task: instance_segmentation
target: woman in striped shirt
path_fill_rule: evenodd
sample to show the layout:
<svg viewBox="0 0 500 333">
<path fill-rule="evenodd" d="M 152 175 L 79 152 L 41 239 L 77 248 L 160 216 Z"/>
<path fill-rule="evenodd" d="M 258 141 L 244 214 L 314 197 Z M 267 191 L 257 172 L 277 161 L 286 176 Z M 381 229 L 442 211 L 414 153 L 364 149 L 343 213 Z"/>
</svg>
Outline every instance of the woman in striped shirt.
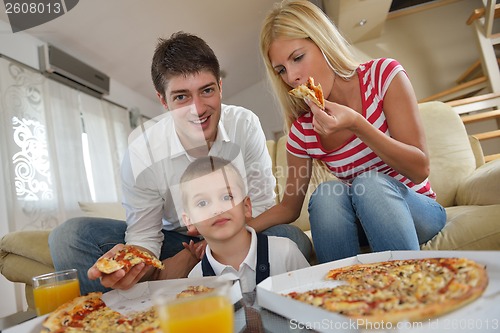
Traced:
<svg viewBox="0 0 500 333">
<path fill-rule="evenodd" d="M 312 172 L 313 159 L 318 161 L 339 179 L 320 184 L 311 197 L 309 204 L 310 221 L 313 240 L 319 262 L 325 262 L 358 254 L 361 246 L 369 245 L 372 251 L 397 250 L 418 250 L 421 244 L 429 240 L 442 229 L 446 220 L 445 209 L 435 201 L 435 195 L 428 180 L 429 164 L 424 135 L 415 94 L 406 73 L 401 65 L 393 59 L 383 58 L 361 63 L 352 54 L 349 45 L 324 13 L 309 1 L 299 0 L 285 0 L 271 11 L 264 22 L 261 34 L 261 51 L 270 80 L 284 112 L 289 131 L 287 145 L 288 176 L 284 196 L 281 202 L 249 223 L 260 230 L 276 224 L 293 222 L 299 215 Z M 303 101 L 289 95 L 288 91 L 307 81 L 310 76 L 324 88 L 325 110 L 321 110 L 313 103 Z"/>
</svg>

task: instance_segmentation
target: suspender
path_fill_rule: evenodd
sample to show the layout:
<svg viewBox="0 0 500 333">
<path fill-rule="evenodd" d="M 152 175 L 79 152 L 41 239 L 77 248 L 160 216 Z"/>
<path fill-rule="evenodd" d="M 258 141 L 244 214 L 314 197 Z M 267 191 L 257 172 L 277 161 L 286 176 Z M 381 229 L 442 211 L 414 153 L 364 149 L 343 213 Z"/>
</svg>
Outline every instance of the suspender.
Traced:
<svg viewBox="0 0 500 333">
<path fill-rule="evenodd" d="M 258 284 L 265 279 L 270 275 L 269 255 L 268 242 L 268 236 L 263 234 L 259 233 L 257 235 L 257 254 L 256 277 L 256 284 Z"/>
<path fill-rule="evenodd" d="M 268 238 L 265 234 L 257 233 L 257 254 L 256 277 L 256 284 L 258 284 L 265 279 L 270 275 L 269 255 L 268 242 Z M 201 265 L 203 273 L 203 276 L 214 276 L 216 275 L 212 267 L 209 262 L 206 253 L 202 259 Z"/>
</svg>

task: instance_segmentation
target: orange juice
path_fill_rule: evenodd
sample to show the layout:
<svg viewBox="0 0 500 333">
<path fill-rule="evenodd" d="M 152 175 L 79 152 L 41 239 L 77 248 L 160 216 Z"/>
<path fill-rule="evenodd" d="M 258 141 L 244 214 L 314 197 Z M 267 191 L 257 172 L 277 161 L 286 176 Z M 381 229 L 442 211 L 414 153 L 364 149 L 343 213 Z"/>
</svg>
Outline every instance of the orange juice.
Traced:
<svg viewBox="0 0 500 333">
<path fill-rule="evenodd" d="M 79 296 L 80 296 L 80 289 L 79 282 L 76 278 L 76 280 L 61 281 L 54 284 L 43 285 L 33 289 L 34 298 L 37 314 L 39 316 L 53 311 L 59 306 Z"/>
<path fill-rule="evenodd" d="M 167 304 L 157 309 L 160 320 L 160 325 L 164 333 L 190 333 L 194 332 L 215 333 L 232 333 L 234 324 L 234 314 L 233 306 L 226 296 L 214 295 L 200 298 Z"/>
</svg>

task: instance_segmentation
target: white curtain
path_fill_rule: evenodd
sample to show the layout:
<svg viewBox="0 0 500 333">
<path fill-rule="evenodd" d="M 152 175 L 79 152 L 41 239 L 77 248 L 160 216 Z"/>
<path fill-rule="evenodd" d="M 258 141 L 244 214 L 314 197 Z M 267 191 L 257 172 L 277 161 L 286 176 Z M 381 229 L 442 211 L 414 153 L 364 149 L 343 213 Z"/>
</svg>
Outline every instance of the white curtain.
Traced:
<svg viewBox="0 0 500 333">
<path fill-rule="evenodd" d="M 99 100 L 87 95 L 81 94 L 80 99 L 81 104 L 80 108 L 88 137 L 90 158 L 93 178 L 95 186 L 95 201 L 100 202 L 112 202 L 121 201 L 120 165 L 125 151 L 127 147 L 127 138 L 131 130 L 130 125 L 129 114 L 120 107 L 108 102 Z"/>
<path fill-rule="evenodd" d="M 121 196 L 119 177 L 120 162 L 127 145 L 127 138 L 130 131 L 129 114 L 125 109 L 103 100 L 98 99 L 54 81 L 46 78 L 37 72 L 4 58 L 0 58 L 0 159 L 3 171 L 2 206 L 7 207 L 8 231 L 28 229 L 50 229 L 74 216 L 83 215 L 78 206 L 78 201 L 92 201 L 91 192 L 95 192 L 95 201 L 119 201 Z M 85 129 L 88 138 L 94 188 L 90 189 L 85 168 L 82 139 L 82 134 Z"/>
</svg>

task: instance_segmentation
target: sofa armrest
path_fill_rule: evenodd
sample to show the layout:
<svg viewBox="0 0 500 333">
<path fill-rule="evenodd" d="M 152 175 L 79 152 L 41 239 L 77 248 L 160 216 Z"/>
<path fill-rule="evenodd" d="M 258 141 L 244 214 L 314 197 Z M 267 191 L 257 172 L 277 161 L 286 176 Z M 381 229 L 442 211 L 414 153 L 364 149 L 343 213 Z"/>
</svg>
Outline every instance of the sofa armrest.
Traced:
<svg viewBox="0 0 500 333">
<path fill-rule="evenodd" d="M 20 231 L 12 232 L 4 236 L 0 242 L 0 251 L 6 253 L 10 253 L 36 261 L 44 265 L 53 266 L 53 264 L 48 245 L 48 237 L 51 230 L 26 230 L 24 231 Z"/>
<path fill-rule="evenodd" d="M 476 168 L 478 168 L 483 165 L 485 164 L 485 160 L 481 144 L 479 140 L 475 137 L 469 134 L 468 138 L 476 161 Z"/>
<path fill-rule="evenodd" d="M 43 274 L 49 273 L 55 271 L 54 266 L 41 263 L 38 261 L 25 257 L 11 253 L 0 252 L 1 259 L 0 260 L 0 271 L 5 278 L 12 282 L 24 283 L 27 285 L 32 286 L 32 277 Z"/>
<path fill-rule="evenodd" d="M 4 236 L 0 242 L 0 272 L 8 279 L 13 282 L 22 282 L 31 285 L 31 277 L 53 271 L 53 263 L 50 254 L 48 243 L 48 236 L 51 230 L 32 230 L 30 231 L 19 231 L 10 233 Z"/>
<path fill-rule="evenodd" d="M 474 171 L 465 181 L 461 183 L 457 191 L 456 200 L 457 205 L 485 205 L 500 204 L 500 160 L 493 160 L 483 165 Z"/>
</svg>

